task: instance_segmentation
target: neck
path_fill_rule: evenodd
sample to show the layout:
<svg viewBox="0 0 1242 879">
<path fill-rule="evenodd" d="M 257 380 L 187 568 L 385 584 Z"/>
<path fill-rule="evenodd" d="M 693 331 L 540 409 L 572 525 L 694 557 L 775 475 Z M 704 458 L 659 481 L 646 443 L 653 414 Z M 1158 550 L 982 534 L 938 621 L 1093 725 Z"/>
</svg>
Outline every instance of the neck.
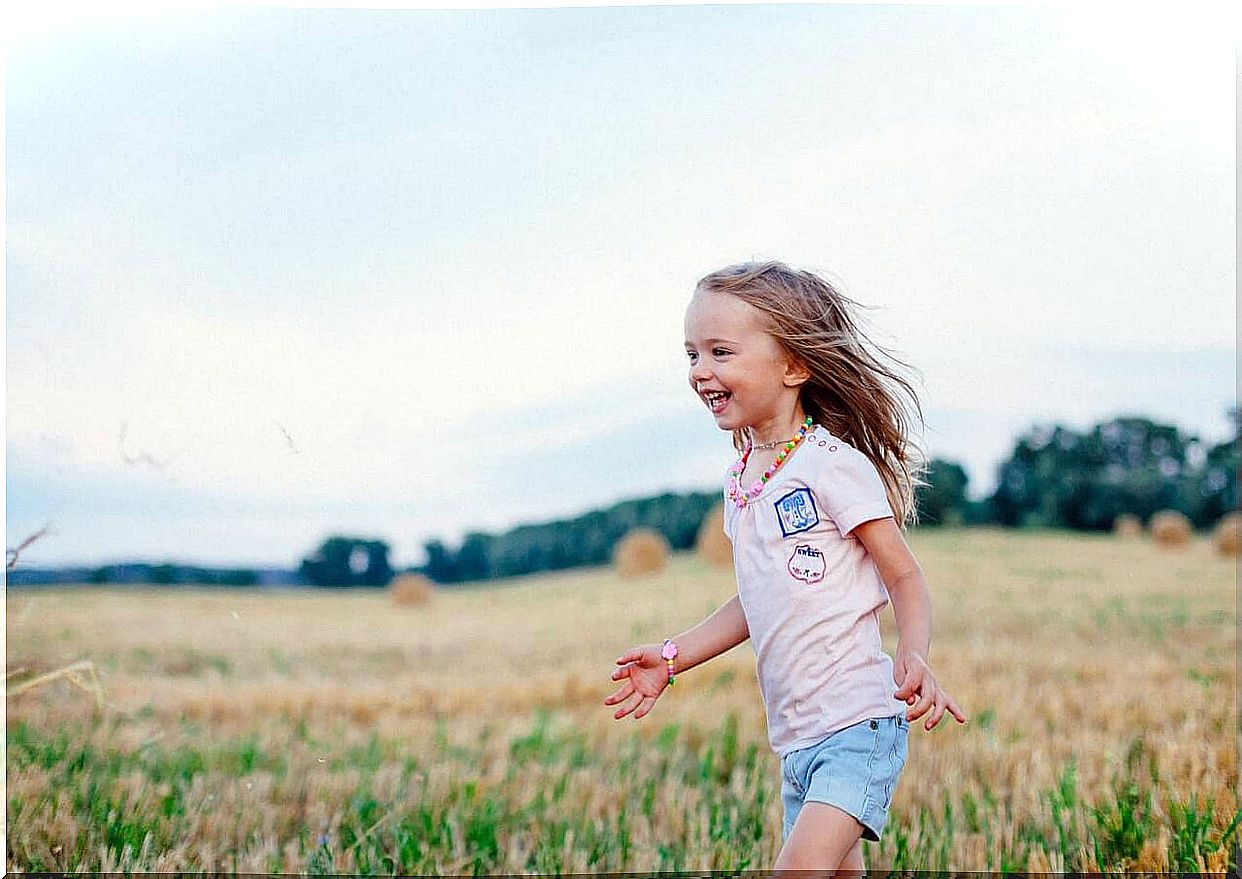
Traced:
<svg viewBox="0 0 1242 879">
<path fill-rule="evenodd" d="M 751 426 L 748 431 L 752 444 L 759 445 L 788 441 L 796 435 L 806 419 L 806 414 L 799 405 L 791 415 L 782 417 L 778 416 Z"/>
</svg>

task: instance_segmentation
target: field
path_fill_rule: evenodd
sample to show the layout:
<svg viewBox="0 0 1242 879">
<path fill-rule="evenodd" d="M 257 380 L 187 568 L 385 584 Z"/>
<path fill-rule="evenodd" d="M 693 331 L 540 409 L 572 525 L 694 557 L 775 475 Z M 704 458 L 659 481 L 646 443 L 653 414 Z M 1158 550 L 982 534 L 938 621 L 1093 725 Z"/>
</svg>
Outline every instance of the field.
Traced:
<svg viewBox="0 0 1242 879">
<path fill-rule="evenodd" d="M 85 588 L 8 590 L 7 659 L 12 683 L 84 659 L 97 667 L 105 704 L 63 678 L 7 699 L 8 869 L 462 874 L 767 869 L 780 849 L 780 768 L 768 744 L 749 642 L 683 675 L 644 719 L 615 721 L 604 701 L 617 654 L 689 627 L 733 595 L 733 579 L 687 553 L 652 578 L 624 581 L 607 569 L 573 571 L 438 593 L 429 606 L 396 608 L 385 594 L 355 592 Z M 931 734 L 913 723 L 907 764 L 882 842 L 864 847 L 871 869 L 1225 871 L 1233 860 L 1238 815 L 1236 566 L 1200 538 L 1184 551 L 1161 551 L 1142 539 L 982 529 L 913 532 L 909 540 L 929 579 L 935 608 L 931 667 L 972 718 L 967 727 L 947 722 Z M 894 644 L 891 612 L 885 611 L 886 644 Z"/>
</svg>

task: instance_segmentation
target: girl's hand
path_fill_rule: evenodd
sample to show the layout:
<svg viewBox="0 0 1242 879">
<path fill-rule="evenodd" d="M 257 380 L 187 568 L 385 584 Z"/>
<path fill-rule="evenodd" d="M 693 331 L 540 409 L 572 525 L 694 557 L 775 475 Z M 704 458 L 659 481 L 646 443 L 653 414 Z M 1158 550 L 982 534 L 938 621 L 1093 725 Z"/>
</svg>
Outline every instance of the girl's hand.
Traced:
<svg viewBox="0 0 1242 879">
<path fill-rule="evenodd" d="M 926 730 L 932 730 L 940 721 L 946 708 L 959 723 L 966 724 L 966 717 L 949 694 L 940 687 L 925 660 L 921 655 L 912 651 L 905 651 L 898 647 L 894 663 L 894 681 L 899 686 L 894 696 L 912 706 L 907 712 L 907 720 L 914 721 L 932 708 L 932 713 L 924 724 Z"/>
<path fill-rule="evenodd" d="M 615 692 L 604 700 L 604 704 L 609 705 L 628 700 L 614 715 L 614 719 L 621 719 L 625 714 L 635 711 L 633 718 L 637 720 L 648 713 L 660 694 L 668 685 L 668 663 L 660 654 L 662 645 L 644 645 L 627 651 L 615 661 L 622 666 L 612 673 L 612 679 L 624 681 L 623 685 Z"/>
</svg>

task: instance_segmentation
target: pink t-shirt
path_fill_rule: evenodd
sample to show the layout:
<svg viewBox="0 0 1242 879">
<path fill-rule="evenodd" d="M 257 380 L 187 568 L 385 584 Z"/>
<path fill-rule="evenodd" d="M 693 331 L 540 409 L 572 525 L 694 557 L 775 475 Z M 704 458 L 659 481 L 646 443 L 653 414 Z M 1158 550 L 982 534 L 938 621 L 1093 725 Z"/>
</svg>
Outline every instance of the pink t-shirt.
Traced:
<svg viewBox="0 0 1242 879">
<path fill-rule="evenodd" d="M 888 602 L 888 593 L 870 554 L 851 532 L 856 524 L 893 515 L 880 475 L 866 455 L 820 426 L 814 427 L 788 457 L 761 492 L 742 509 L 725 497 L 724 530 L 732 542 L 737 585 L 757 660 L 757 677 L 766 712 L 771 747 L 778 755 L 817 742 L 832 732 L 867 718 L 892 716 L 906 707 L 894 698 L 893 661 L 882 650 L 878 613 Z"/>
</svg>

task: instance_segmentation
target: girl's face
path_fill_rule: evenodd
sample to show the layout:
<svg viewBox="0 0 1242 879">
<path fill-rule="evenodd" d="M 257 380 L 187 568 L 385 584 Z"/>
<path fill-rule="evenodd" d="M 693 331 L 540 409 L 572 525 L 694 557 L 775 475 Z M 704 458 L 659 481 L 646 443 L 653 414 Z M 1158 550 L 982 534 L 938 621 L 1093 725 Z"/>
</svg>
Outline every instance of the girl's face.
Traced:
<svg viewBox="0 0 1242 879">
<path fill-rule="evenodd" d="M 718 426 L 724 431 L 756 426 L 762 435 L 785 432 L 793 420 L 798 401 L 799 386 L 808 374 L 791 363 L 777 341 L 765 330 L 763 313 L 737 296 L 715 291 L 696 291 L 688 307 L 685 318 L 686 350 L 689 361 L 689 384 L 712 413 Z"/>
</svg>

